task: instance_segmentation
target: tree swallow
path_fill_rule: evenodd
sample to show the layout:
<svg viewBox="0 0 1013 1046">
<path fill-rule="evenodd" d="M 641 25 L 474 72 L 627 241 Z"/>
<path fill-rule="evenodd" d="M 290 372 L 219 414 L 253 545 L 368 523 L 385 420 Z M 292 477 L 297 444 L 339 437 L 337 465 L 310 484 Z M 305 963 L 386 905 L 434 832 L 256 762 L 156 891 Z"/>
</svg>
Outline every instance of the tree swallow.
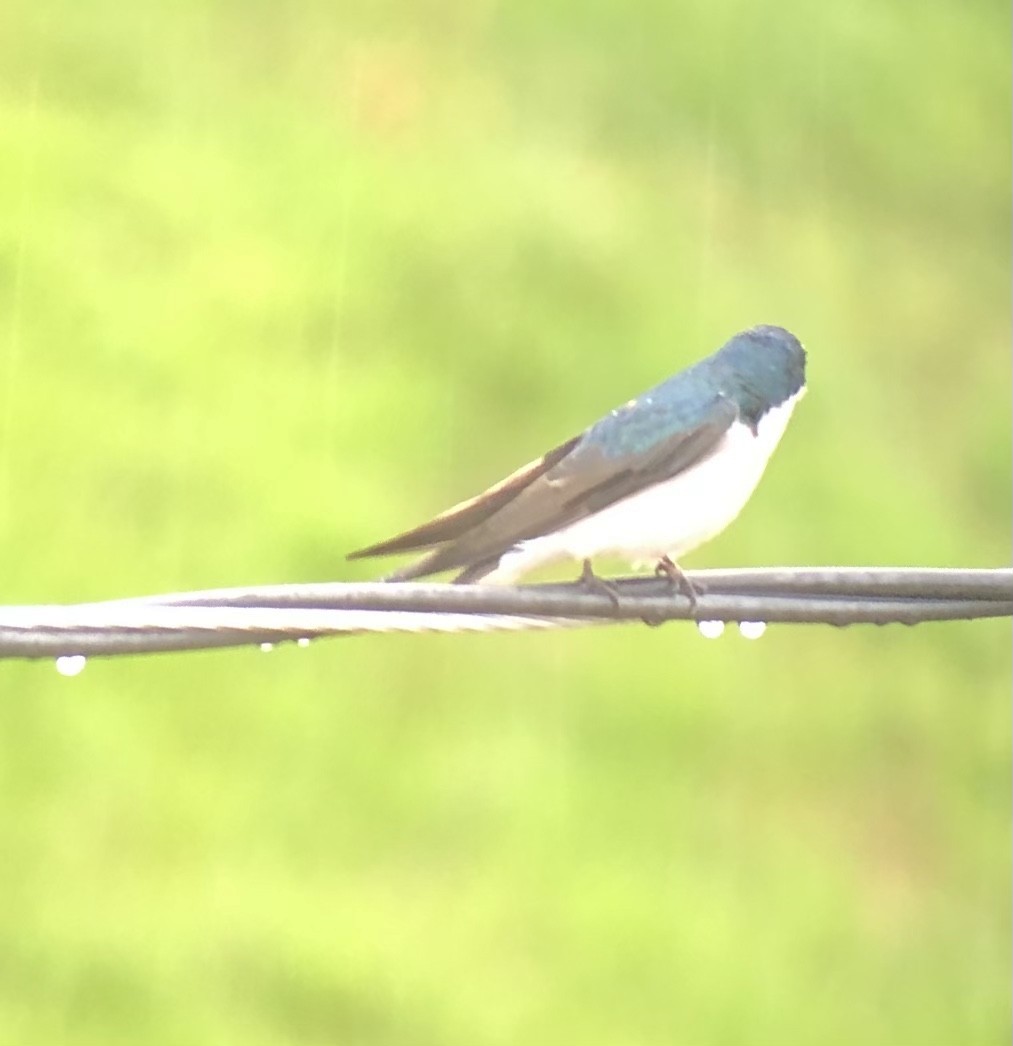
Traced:
<svg viewBox="0 0 1013 1046">
<path fill-rule="evenodd" d="M 349 559 L 424 550 L 426 554 L 386 578 L 398 582 L 453 569 L 460 571 L 454 581 L 511 583 L 529 571 L 565 559 L 583 561 L 585 581 L 598 581 L 590 569 L 593 556 L 614 555 L 637 565 L 650 562 L 673 580 L 685 580 L 677 560 L 721 531 L 737 517 L 757 485 L 796 404 L 805 391 L 805 351 L 795 335 L 778 326 L 758 326 L 736 335 L 715 353 L 606 415 L 592 426 L 468 501 L 458 504 L 424 525 L 350 554 Z"/>
</svg>

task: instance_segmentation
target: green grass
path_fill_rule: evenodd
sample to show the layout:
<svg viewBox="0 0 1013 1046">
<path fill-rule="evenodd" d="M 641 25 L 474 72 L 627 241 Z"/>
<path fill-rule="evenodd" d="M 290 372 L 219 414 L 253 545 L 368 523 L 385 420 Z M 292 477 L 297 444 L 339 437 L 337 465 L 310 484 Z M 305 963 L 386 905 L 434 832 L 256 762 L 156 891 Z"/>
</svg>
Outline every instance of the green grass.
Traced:
<svg viewBox="0 0 1013 1046">
<path fill-rule="evenodd" d="M 784 323 L 810 350 L 809 393 L 743 518 L 687 565 L 842 563 L 992 565 L 1009 561 L 1009 13 L 987 5 L 648 3 L 383 4 L 345 13 L 323 3 L 7 3 L 0 45 L 0 521 L 4 603 L 87 599 L 225 584 L 372 577 L 377 567 L 342 556 L 468 495 L 755 322 Z M 26 1043 L 729 1044 L 994 1044 L 1009 1038 L 1010 651 L 1008 622 L 873 629 L 771 628 L 760 642 L 703 640 L 688 626 L 535 636 L 372 637 L 286 649 L 95 662 L 70 681 L 43 663 L 0 666 L 0 1042 Z"/>
</svg>

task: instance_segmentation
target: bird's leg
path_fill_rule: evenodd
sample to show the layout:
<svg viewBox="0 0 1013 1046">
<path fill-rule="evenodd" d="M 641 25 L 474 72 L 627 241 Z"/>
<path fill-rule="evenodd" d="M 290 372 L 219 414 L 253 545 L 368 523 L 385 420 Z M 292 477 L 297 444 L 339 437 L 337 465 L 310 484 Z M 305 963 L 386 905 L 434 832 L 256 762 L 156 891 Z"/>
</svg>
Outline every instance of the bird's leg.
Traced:
<svg viewBox="0 0 1013 1046">
<path fill-rule="evenodd" d="M 674 588 L 680 590 L 688 597 L 691 607 L 695 610 L 699 596 L 703 589 L 694 585 L 681 568 L 667 554 L 660 558 L 655 569 L 656 576 L 667 578 Z"/>
<path fill-rule="evenodd" d="M 615 609 L 619 609 L 620 603 L 620 598 L 615 586 L 594 573 L 590 559 L 586 557 L 583 561 L 582 571 L 579 581 L 588 592 L 606 596 L 610 601 Z"/>
</svg>

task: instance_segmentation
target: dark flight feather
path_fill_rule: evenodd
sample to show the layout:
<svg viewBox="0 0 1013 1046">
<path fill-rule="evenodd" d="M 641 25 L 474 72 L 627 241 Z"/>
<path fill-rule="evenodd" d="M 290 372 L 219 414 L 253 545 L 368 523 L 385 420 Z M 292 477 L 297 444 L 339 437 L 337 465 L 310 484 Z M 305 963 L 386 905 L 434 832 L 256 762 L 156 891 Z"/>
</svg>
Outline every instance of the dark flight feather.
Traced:
<svg viewBox="0 0 1013 1046">
<path fill-rule="evenodd" d="M 348 554 L 349 560 L 423 549 L 458 537 L 472 527 L 482 522 L 517 495 L 523 489 L 558 463 L 581 439 L 578 435 L 534 461 L 529 463 L 475 497 L 453 506 L 430 521 L 387 540 Z"/>
</svg>

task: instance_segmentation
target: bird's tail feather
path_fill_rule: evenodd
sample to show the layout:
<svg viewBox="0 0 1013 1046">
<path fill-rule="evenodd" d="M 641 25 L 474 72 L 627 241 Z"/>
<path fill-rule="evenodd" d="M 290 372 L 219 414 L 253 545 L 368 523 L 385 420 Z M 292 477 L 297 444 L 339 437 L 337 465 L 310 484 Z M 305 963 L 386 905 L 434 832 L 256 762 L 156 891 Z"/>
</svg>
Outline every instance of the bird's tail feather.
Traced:
<svg viewBox="0 0 1013 1046">
<path fill-rule="evenodd" d="M 436 550 L 384 576 L 383 580 L 389 582 L 399 582 L 408 581 L 462 566 L 460 561 L 451 560 L 443 554 L 445 550 Z M 495 556 L 467 566 L 453 579 L 455 584 L 467 584 L 479 581 L 496 569 L 500 556 Z"/>
<path fill-rule="evenodd" d="M 446 567 L 439 564 L 441 550 L 435 550 L 411 562 L 384 576 L 382 580 L 388 582 L 399 582 L 412 580 L 438 572 Z"/>
</svg>

